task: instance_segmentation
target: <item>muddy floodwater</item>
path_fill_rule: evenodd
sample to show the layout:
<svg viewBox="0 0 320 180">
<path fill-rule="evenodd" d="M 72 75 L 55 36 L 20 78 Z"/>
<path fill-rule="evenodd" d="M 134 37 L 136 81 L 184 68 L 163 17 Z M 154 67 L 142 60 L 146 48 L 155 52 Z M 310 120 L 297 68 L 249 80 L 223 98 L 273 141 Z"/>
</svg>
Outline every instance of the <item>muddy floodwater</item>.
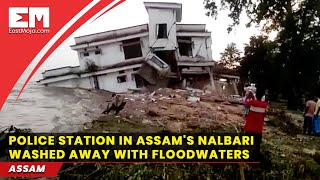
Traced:
<svg viewBox="0 0 320 180">
<path fill-rule="evenodd" d="M 44 87 L 36 83 L 40 76 L 37 73 L 34 78 L 28 84 L 19 99 L 15 102 L 23 82 L 19 80 L 18 86 L 13 89 L 3 108 L 0 112 L 0 131 L 11 125 L 13 125 L 18 128 L 30 128 L 35 132 L 75 132 L 82 128 L 84 123 L 91 121 L 95 118 L 99 117 L 101 113 L 101 104 L 106 101 L 106 97 L 104 94 L 78 89 L 68 89 L 62 88 Z"/>
</svg>

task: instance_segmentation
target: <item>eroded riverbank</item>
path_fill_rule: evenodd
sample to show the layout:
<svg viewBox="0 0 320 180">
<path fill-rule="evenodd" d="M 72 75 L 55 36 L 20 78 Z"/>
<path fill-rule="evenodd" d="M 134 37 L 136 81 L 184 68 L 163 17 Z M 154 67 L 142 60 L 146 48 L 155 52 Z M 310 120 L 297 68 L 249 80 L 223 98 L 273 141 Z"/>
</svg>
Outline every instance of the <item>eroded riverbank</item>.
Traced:
<svg viewBox="0 0 320 180">
<path fill-rule="evenodd" d="M 95 107 L 89 108 L 96 116 L 92 116 L 93 121 L 87 121 L 81 125 L 85 127 L 81 132 L 92 133 L 119 133 L 174 132 L 235 132 L 243 120 L 241 106 L 229 102 L 223 97 L 216 97 L 208 93 L 179 90 L 161 89 L 153 93 L 137 94 L 125 94 L 127 104 L 124 110 L 117 115 L 108 115 L 102 116 L 101 113 L 107 105 L 106 101 L 110 98 L 108 94 L 101 95 L 99 101 L 93 101 L 90 103 L 96 103 Z M 242 165 L 246 179 L 319 179 L 320 175 L 320 158 L 318 151 L 320 148 L 320 141 L 319 137 L 308 136 L 302 135 L 302 117 L 297 115 L 289 115 L 278 110 L 269 109 L 264 131 L 262 149 L 262 162 L 258 165 Z M 85 178 L 90 179 L 240 179 L 240 166 L 236 164 L 234 165 L 219 165 L 197 164 L 187 165 L 169 164 L 165 165 L 161 164 L 156 165 L 146 164 L 117 165 L 97 164 L 80 164 L 74 165 L 70 164 L 64 166 L 59 174 L 59 179 L 81 179 Z M 200 101 L 194 101 L 190 100 L 189 96 L 196 97 L 200 97 Z M 85 114 L 85 111 L 79 113 Z"/>
</svg>

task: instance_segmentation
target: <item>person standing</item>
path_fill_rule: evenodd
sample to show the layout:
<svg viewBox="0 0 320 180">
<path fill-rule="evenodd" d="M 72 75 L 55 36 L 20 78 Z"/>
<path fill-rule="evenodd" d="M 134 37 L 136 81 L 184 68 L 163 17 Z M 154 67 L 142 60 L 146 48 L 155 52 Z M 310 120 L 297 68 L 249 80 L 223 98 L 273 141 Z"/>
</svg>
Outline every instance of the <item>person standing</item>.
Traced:
<svg viewBox="0 0 320 180">
<path fill-rule="evenodd" d="M 112 95 L 111 104 L 109 104 L 106 110 L 101 113 L 104 114 L 109 114 L 112 110 L 116 116 L 120 111 L 124 109 L 124 107 L 126 104 L 125 100 L 124 102 L 124 97 L 122 95 L 113 93 Z"/>
<path fill-rule="evenodd" d="M 266 115 L 266 110 L 268 106 L 268 102 L 262 101 L 262 98 L 264 95 L 263 91 L 259 90 L 261 91 L 257 91 L 256 95 L 256 99 L 252 99 L 251 101 L 245 103 L 245 107 L 249 107 L 249 111 L 246 117 L 245 118 L 245 122 L 244 129 L 245 135 L 252 136 L 254 137 L 254 141 L 253 154 L 256 161 L 260 158 L 260 146 L 262 142 L 262 136 L 264 123 L 264 119 Z"/>
<path fill-rule="evenodd" d="M 245 106 L 246 103 L 251 101 L 251 100 L 255 99 L 253 92 L 249 90 L 246 94 L 244 100 L 244 117 L 246 117 L 249 111 L 249 107 Z"/>
<path fill-rule="evenodd" d="M 313 121 L 312 123 L 313 127 L 312 129 L 314 134 L 320 134 L 320 119 L 319 115 L 320 107 L 320 102 L 319 98 L 315 98 L 317 99 L 316 101 L 316 105 L 314 115 Z"/>
<path fill-rule="evenodd" d="M 303 123 L 304 134 L 312 135 L 312 121 L 314 117 L 316 108 L 316 103 L 318 98 L 314 97 L 312 98 L 314 99 L 310 98 L 306 103 L 306 105 L 304 115 L 304 125 Z"/>
</svg>

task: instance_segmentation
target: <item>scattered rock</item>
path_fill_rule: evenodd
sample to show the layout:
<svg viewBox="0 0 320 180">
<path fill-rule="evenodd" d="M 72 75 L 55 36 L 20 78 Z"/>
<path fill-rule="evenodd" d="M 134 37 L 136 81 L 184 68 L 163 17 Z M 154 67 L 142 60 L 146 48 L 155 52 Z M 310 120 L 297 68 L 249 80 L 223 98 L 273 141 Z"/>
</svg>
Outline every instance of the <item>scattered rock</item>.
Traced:
<svg viewBox="0 0 320 180">
<path fill-rule="evenodd" d="M 188 127 L 186 128 L 196 129 L 200 127 L 198 122 L 196 121 L 189 121 L 190 122 L 187 122 L 186 126 Z"/>
<path fill-rule="evenodd" d="M 168 118 L 169 116 L 169 120 L 174 120 L 172 121 L 179 120 L 179 116 L 175 115 L 169 115 Z"/>
<path fill-rule="evenodd" d="M 224 102 L 221 104 L 228 105 L 233 105 L 229 102 Z"/>
<path fill-rule="evenodd" d="M 149 97 L 153 97 L 156 93 L 156 91 L 155 91 L 149 95 Z"/>
<path fill-rule="evenodd" d="M 214 102 L 220 102 L 218 103 L 225 102 L 225 100 L 221 99 L 215 99 Z"/>
<path fill-rule="evenodd" d="M 174 94 L 170 94 L 169 97 L 171 98 L 175 98 L 177 96 Z"/>
<path fill-rule="evenodd" d="M 161 109 L 167 110 L 168 108 L 164 106 L 160 106 Z"/>
<path fill-rule="evenodd" d="M 141 122 L 144 124 L 152 124 L 152 122 L 150 120 L 146 119 L 145 119 Z"/>
<path fill-rule="evenodd" d="M 154 117 L 159 117 L 160 116 L 158 112 L 151 110 L 149 110 L 148 113 L 149 116 Z"/>
<path fill-rule="evenodd" d="M 179 99 L 183 97 L 177 94 L 175 94 L 175 98 L 178 98 Z"/>
<path fill-rule="evenodd" d="M 166 126 L 170 132 L 179 133 L 180 133 L 182 129 L 186 129 L 186 127 L 184 123 L 180 122 L 171 122 L 166 124 L 168 125 Z"/>
<path fill-rule="evenodd" d="M 198 102 L 200 102 L 200 97 L 196 97 L 190 96 L 189 98 L 188 96 L 188 101 L 193 103 Z"/>
</svg>

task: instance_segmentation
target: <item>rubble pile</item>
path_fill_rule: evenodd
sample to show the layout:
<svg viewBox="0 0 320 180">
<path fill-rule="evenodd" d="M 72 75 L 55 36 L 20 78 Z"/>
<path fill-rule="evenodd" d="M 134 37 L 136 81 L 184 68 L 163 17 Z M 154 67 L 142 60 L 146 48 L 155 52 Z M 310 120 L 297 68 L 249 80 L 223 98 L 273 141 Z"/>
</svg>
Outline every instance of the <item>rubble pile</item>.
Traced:
<svg viewBox="0 0 320 180">
<path fill-rule="evenodd" d="M 142 123 L 154 126 L 162 126 L 163 128 L 172 132 L 184 132 L 197 130 L 205 131 L 224 130 L 229 127 L 233 127 L 229 124 L 240 124 L 243 120 L 241 106 L 228 102 L 227 97 L 219 96 L 212 94 L 213 93 L 199 90 L 192 90 L 194 89 L 185 90 L 164 88 L 153 92 L 154 93 L 136 94 L 124 94 L 127 104 L 123 112 L 120 113 L 121 116 L 125 116 L 127 120 L 134 119 L 142 119 Z"/>
</svg>

